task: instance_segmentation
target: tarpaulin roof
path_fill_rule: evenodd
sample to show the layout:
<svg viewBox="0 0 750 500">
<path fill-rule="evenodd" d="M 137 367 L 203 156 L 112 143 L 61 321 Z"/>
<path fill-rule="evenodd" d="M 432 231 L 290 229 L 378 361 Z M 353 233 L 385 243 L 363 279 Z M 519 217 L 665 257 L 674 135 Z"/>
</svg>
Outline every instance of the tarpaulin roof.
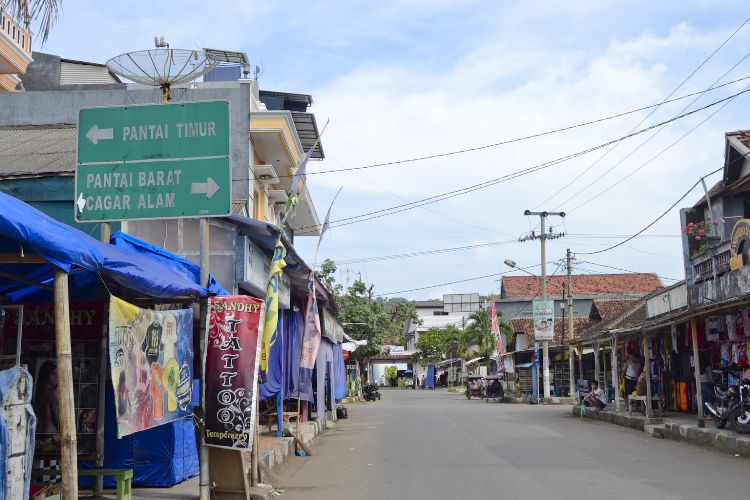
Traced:
<svg viewBox="0 0 750 500">
<path fill-rule="evenodd" d="M 200 267 L 187 259 L 174 254 L 160 247 L 155 246 L 125 233 L 121 232 L 116 232 L 112 236 L 110 241 L 113 245 L 129 249 L 141 254 L 145 254 L 152 257 L 173 268 L 179 272 L 187 272 L 195 283 L 200 283 Z M 210 273 L 208 289 L 212 295 L 226 296 L 230 294 Z"/>
<path fill-rule="evenodd" d="M 18 255 L 22 253 L 33 253 L 67 272 L 82 270 L 97 273 L 103 278 L 142 295 L 158 298 L 193 297 L 206 297 L 210 292 L 196 283 L 188 271 L 177 266 L 171 266 L 151 256 L 140 254 L 128 249 L 103 243 L 76 229 L 52 218 L 21 201 L 4 193 L 0 193 L 0 253 Z M 0 264 L 0 270 L 24 277 L 34 274 L 36 282 L 48 282 L 53 270 L 49 264 Z M 29 285 L 12 278 L 0 278 L 0 292 L 8 296 L 12 292 Z"/>
</svg>

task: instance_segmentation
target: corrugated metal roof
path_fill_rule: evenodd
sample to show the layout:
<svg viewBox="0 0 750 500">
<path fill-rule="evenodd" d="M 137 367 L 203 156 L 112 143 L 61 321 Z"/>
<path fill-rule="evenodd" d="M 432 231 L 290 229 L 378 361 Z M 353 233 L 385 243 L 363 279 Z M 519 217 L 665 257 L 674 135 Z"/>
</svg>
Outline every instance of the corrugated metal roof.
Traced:
<svg viewBox="0 0 750 500">
<path fill-rule="evenodd" d="M 60 85 L 76 85 L 99 84 L 107 84 L 120 83 L 119 79 L 115 78 L 113 74 L 103 65 L 88 64 L 64 61 L 61 61 L 60 72 Z"/>
<path fill-rule="evenodd" d="M 74 125 L 46 125 L 44 126 L 0 127 L 0 176 L 5 177 L 22 176 L 31 176 L 53 174 L 73 175 L 75 171 L 76 129 Z"/>
</svg>

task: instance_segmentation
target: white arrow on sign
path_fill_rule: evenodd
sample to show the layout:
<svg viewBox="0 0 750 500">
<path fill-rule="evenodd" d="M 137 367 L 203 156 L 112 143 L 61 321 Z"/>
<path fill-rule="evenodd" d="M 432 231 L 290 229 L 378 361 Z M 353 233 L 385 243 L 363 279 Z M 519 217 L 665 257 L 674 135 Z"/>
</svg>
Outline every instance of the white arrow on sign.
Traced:
<svg viewBox="0 0 750 500">
<path fill-rule="evenodd" d="M 209 177 L 205 183 L 191 183 L 191 194 L 205 194 L 208 199 L 212 198 L 215 193 L 219 190 L 219 186 L 213 179 Z"/>
<path fill-rule="evenodd" d="M 92 144 L 97 145 L 99 140 L 113 140 L 113 128 L 99 128 L 97 124 L 94 124 L 89 130 L 86 134 L 86 136 Z"/>
<path fill-rule="evenodd" d="M 85 207 L 86 202 L 84 198 L 83 193 L 81 192 L 76 202 L 76 204 L 80 213 L 82 213 Z"/>
</svg>

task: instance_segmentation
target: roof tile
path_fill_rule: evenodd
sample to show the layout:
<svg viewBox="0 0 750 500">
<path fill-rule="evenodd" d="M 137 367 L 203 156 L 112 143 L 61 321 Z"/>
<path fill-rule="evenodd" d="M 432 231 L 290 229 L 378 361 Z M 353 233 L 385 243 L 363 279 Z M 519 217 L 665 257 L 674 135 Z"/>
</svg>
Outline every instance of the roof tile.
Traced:
<svg viewBox="0 0 750 500">
<path fill-rule="evenodd" d="M 655 273 L 626 273 L 617 274 L 573 275 L 572 280 L 573 294 L 594 296 L 601 295 L 644 295 L 663 287 Z M 502 281 L 502 288 L 503 298 L 510 298 L 533 297 L 540 294 L 540 278 L 536 276 L 503 276 Z M 564 289 L 566 282 L 566 276 L 548 276 L 547 290 L 555 290 L 558 294 Z"/>
</svg>

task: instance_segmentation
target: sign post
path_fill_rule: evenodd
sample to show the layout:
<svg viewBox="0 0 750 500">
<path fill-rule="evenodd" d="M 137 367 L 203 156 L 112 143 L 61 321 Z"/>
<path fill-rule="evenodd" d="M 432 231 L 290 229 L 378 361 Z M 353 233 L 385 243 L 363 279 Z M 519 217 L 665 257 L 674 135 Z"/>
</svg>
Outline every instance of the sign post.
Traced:
<svg viewBox="0 0 750 500">
<path fill-rule="evenodd" d="M 225 101 L 204 102 L 81 109 L 79 113 L 75 203 L 75 217 L 77 222 L 92 222 L 137 219 L 224 216 L 231 211 L 231 172 L 230 163 L 229 104 Z"/>
</svg>

